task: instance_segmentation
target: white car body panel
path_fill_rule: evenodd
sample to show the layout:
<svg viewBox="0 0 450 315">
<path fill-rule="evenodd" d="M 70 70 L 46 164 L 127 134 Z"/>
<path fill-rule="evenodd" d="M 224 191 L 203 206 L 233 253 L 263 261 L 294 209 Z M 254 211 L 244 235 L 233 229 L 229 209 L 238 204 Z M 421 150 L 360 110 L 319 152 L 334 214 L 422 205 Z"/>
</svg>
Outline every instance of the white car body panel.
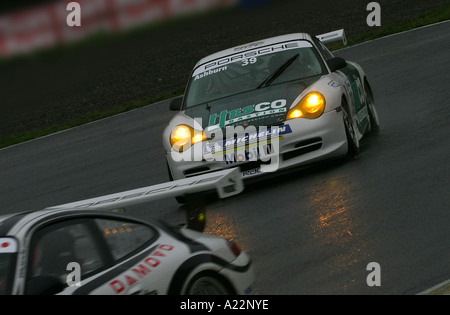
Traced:
<svg viewBox="0 0 450 315">
<path fill-rule="evenodd" d="M 75 285 L 70 285 L 57 294 L 66 295 L 94 294 L 107 295 L 154 294 L 183 294 L 182 288 L 186 287 L 190 279 L 204 271 L 220 276 L 230 284 L 236 294 L 252 294 L 252 286 L 255 280 L 250 258 L 248 254 L 241 251 L 237 254 L 231 251 L 229 242 L 218 236 L 206 234 L 183 227 L 173 228 L 160 223 L 143 221 L 120 214 L 102 210 L 114 210 L 119 207 L 142 204 L 181 193 L 199 193 L 213 189 L 217 190 L 219 197 L 225 198 L 242 191 L 243 185 L 237 168 L 187 179 L 161 184 L 51 207 L 38 211 L 0 216 L 0 255 L 16 255 L 13 275 L 14 281 L 11 289 L 12 295 L 25 294 L 26 282 L 29 272 L 32 246 L 30 246 L 38 231 L 61 222 L 76 222 L 80 218 L 86 220 L 100 218 L 107 220 L 122 220 L 150 226 L 157 237 L 143 249 L 135 250 L 132 255 L 125 259 L 114 261 L 114 265 L 106 269 L 102 269 Z M 0 276 L 0 284 L 4 280 Z"/>
<path fill-rule="evenodd" d="M 278 156 L 273 158 L 279 167 L 268 168 L 263 166 L 248 170 L 245 162 L 239 162 L 228 164 L 221 160 L 208 159 L 202 156 L 206 140 L 202 143 L 196 143 L 182 152 L 177 152 L 173 150 L 169 141 L 172 130 L 178 125 L 184 124 L 192 127 L 200 132 L 212 127 L 203 128 L 201 121 L 186 114 L 186 107 L 176 114 L 165 129 L 162 136 L 170 177 L 174 179 L 178 179 L 217 171 L 231 167 L 241 167 L 241 178 L 249 178 L 272 172 L 272 169 L 283 170 L 332 158 L 342 157 L 347 154 L 348 148 L 347 137 L 343 121 L 342 108 L 342 100 L 346 99 L 357 143 L 367 133 L 369 114 L 366 104 L 366 75 L 361 66 L 348 60 L 346 74 L 341 69 L 331 73 L 329 66 L 323 58 L 323 63 L 328 71 L 308 87 L 298 93 L 297 97 L 286 106 L 287 110 L 292 108 L 308 93 L 314 91 L 320 92 L 326 100 L 325 112 L 319 118 L 311 119 L 302 118 L 287 120 L 282 123 L 291 127 L 292 132 L 283 135 L 279 142 L 279 149 Z M 256 41 L 221 51 L 201 59 L 196 65 L 193 74 L 207 70 L 208 66 L 217 67 L 222 64 L 226 66 L 233 60 L 250 56 L 254 56 L 258 53 L 265 54 L 271 48 L 275 50 L 282 49 L 280 45 L 292 42 L 307 41 L 319 52 L 318 45 L 310 35 L 302 33 L 294 33 Z M 339 41 L 347 42 L 344 30 L 338 30 L 329 33 L 318 35 L 317 38 L 324 43 Z M 297 147 L 304 141 L 312 141 L 316 138 L 320 138 L 321 147 L 292 158 L 294 151 L 302 151 Z M 248 100 L 241 108 L 252 103 Z M 267 104 L 274 100 L 266 99 Z"/>
</svg>

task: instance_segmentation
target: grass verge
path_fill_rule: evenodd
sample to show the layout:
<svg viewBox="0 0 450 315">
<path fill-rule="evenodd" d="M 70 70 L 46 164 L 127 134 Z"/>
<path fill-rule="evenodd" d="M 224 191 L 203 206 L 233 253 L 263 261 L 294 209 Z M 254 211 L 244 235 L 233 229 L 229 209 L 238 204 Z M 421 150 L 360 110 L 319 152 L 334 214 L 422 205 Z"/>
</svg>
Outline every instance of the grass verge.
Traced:
<svg viewBox="0 0 450 315">
<path fill-rule="evenodd" d="M 131 101 L 121 106 L 109 110 L 101 111 L 91 112 L 80 118 L 64 123 L 44 128 L 32 130 L 24 133 L 5 136 L 0 138 L 0 148 L 6 147 L 61 131 L 78 126 L 97 120 L 135 109 L 154 103 L 168 99 L 183 94 L 185 86 L 181 86 L 171 90 L 160 94 L 156 96 L 140 100 Z M 348 40 L 347 46 L 351 46 L 371 40 L 420 27 L 448 20 L 450 20 L 450 4 L 446 4 L 440 8 L 432 10 L 414 19 L 401 22 L 397 24 L 384 27 L 379 27 L 370 32 L 365 33 Z M 332 51 L 346 47 L 339 43 L 328 46 Z"/>
<path fill-rule="evenodd" d="M 65 130 L 115 115 L 128 111 L 139 108 L 181 95 L 184 91 L 184 85 L 173 90 L 162 93 L 156 96 L 140 100 L 131 101 L 122 106 L 120 106 L 107 110 L 90 112 L 80 118 L 72 120 L 68 122 L 56 125 L 29 131 L 23 133 L 6 136 L 0 138 L 0 148 L 4 148 L 16 144 L 41 137 Z"/>
<path fill-rule="evenodd" d="M 400 23 L 384 27 L 383 26 L 374 28 L 373 31 L 367 32 L 354 37 L 349 39 L 348 40 L 347 46 L 351 46 L 386 36 L 410 30 L 424 26 L 433 24 L 445 21 L 450 19 L 450 4 L 447 4 L 437 9 L 434 9 L 413 19 L 400 22 Z M 331 50 L 335 50 L 347 47 L 340 43 L 333 43 L 327 47 Z"/>
</svg>

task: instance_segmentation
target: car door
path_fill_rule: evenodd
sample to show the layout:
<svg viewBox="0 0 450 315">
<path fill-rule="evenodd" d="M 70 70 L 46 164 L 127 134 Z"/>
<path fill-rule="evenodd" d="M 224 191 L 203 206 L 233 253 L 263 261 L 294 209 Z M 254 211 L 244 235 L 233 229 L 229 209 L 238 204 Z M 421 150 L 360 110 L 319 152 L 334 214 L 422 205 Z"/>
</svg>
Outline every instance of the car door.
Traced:
<svg viewBox="0 0 450 315">
<path fill-rule="evenodd" d="M 28 258 L 28 264 L 25 290 L 25 294 L 39 295 L 42 294 L 70 294 L 82 287 L 83 283 L 105 269 L 111 264 L 112 260 L 111 256 L 95 227 L 93 219 L 85 218 L 78 218 L 59 221 L 53 224 L 47 224 L 32 234 Z"/>
<path fill-rule="evenodd" d="M 130 221 L 122 219 L 98 218 L 95 221 L 98 231 L 104 240 L 113 260 L 114 268 L 109 270 L 99 279 L 94 280 L 100 285 L 98 287 L 92 286 L 91 294 L 135 295 L 154 294 L 158 293 L 158 283 L 149 279 L 154 273 L 161 261 L 151 255 L 162 245 L 154 243 L 159 237 L 159 232 L 149 225 L 139 222 Z M 85 289 L 80 292 L 86 291 Z"/>
<path fill-rule="evenodd" d="M 157 237 L 157 232 L 147 225 L 115 217 L 92 217 L 88 217 L 64 220 L 38 229 L 31 238 L 25 294 L 126 294 L 132 294 L 142 292 L 139 288 L 140 281 L 130 282 L 125 282 L 126 286 L 122 287 L 117 286 L 122 283 L 115 280 L 128 266 L 125 262 L 128 258 L 139 253 Z"/>
<path fill-rule="evenodd" d="M 338 73 L 345 77 L 344 81 L 345 87 L 348 93 L 351 97 L 352 102 L 354 111 L 354 117 L 356 120 L 357 125 L 360 132 L 366 130 L 368 127 L 368 110 L 366 102 L 366 98 L 364 90 L 363 83 L 361 80 L 360 72 L 358 70 L 357 65 L 351 62 L 347 62 L 347 66 L 339 70 Z"/>
<path fill-rule="evenodd" d="M 362 79 L 357 64 L 347 61 L 347 65 L 336 72 L 340 77 L 339 83 L 344 87 L 348 96 L 350 108 L 349 108 L 351 116 L 353 117 L 360 132 L 368 128 L 368 120 L 364 118 L 368 118 L 368 113 L 365 94 Z M 313 38 L 314 42 L 320 53 L 323 57 L 325 61 L 332 59 L 335 56 L 327 49 L 325 45 L 316 38 Z"/>
</svg>

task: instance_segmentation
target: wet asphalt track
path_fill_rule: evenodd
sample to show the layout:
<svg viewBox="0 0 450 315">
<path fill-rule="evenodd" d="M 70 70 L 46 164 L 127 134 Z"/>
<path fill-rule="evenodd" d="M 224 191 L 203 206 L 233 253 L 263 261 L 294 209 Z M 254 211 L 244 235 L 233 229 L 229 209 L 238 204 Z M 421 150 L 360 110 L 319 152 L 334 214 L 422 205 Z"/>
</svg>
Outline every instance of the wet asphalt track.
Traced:
<svg viewBox="0 0 450 315">
<path fill-rule="evenodd" d="M 207 232 L 234 239 L 252 256 L 257 276 L 256 288 L 260 294 L 415 294 L 450 278 L 450 194 L 449 136 L 450 132 L 449 84 L 450 62 L 450 23 L 447 22 L 341 50 L 335 54 L 361 63 L 371 81 L 382 126 L 380 135 L 363 143 L 361 155 L 346 163 L 333 163 L 271 179 L 247 187 L 243 194 L 226 200 L 214 200 L 208 204 Z M 39 208 L 158 183 L 168 180 L 160 137 L 165 124 L 173 116 L 164 102 L 0 151 L 0 214 Z M 177 223 L 183 221 L 183 210 L 171 199 L 155 203 L 147 212 L 132 209 L 128 213 L 140 217 L 156 217 Z M 369 287 L 366 283 L 368 262 L 378 262 L 381 268 L 381 287 Z"/>
</svg>

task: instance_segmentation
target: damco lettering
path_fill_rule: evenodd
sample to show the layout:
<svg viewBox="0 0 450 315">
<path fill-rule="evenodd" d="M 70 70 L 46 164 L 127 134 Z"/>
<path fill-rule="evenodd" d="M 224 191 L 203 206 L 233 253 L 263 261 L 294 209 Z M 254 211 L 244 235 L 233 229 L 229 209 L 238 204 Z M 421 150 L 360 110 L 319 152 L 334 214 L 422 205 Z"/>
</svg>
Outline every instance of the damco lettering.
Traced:
<svg viewBox="0 0 450 315">
<path fill-rule="evenodd" d="M 172 251 L 175 247 L 172 245 L 162 244 L 157 247 L 157 250 L 152 253 L 152 254 L 119 278 L 115 279 L 109 283 L 109 286 L 114 293 L 117 294 L 124 292 L 124 290 L 136 283 L 139 279 L 145 276 L 161 264 L 161 258 L 166 257 L 166 253 Z"/>
</svg>

